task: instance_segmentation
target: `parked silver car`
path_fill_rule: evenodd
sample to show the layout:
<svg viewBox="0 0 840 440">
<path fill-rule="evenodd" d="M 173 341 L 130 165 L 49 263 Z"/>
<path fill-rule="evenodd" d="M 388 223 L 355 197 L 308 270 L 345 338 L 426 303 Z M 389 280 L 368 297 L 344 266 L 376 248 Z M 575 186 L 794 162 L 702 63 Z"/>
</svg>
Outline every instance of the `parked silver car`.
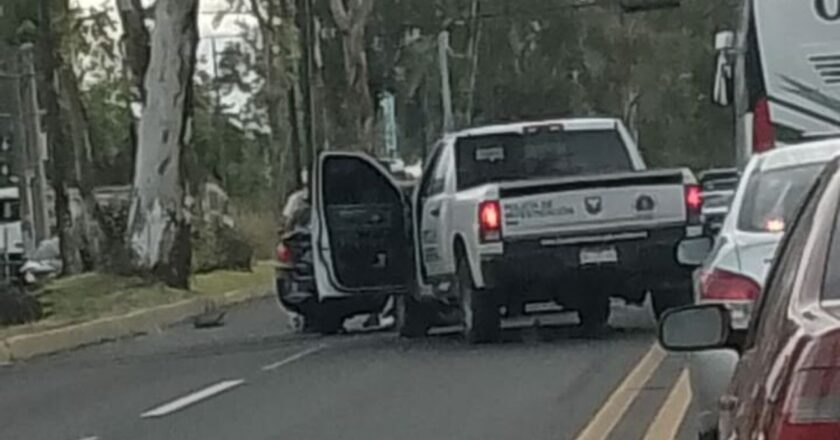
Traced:
<svg viewBox="0 0 840 440">
<path fill-rule="evenodd" d="M 725 305 L 730 311 L 734 328 L 746 329 L 754 301 L 760 293 L 769 267 L 787 224 L 824 166 L 832 158 L 840 154 L 840 140 L 831 140 L 786 147 L 754 156 L 746 167 L 721 230 L 705 262 L 694 274 L 694 290 L 696 302 L 702 304 L 712 303 Z M 694 402 L 697 409 L 700 439 L 715 438 L 709 433 L 716 432 L 718 417 L 718 400 L 725 390 L 737 362 L 737 355 L 728 350 L 712 350 L 692 354 L 689 369 Z"/>
</svg>

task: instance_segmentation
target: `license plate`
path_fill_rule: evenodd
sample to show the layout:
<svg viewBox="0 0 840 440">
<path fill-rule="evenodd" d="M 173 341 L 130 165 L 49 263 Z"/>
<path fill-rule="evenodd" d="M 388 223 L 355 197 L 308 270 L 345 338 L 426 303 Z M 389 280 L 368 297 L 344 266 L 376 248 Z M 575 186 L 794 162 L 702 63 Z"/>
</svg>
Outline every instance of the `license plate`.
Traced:
<svg viewBox="0 0 840 440">
<path fill-rule="evenodd" d="M 605 246 L 603 247 L 588 247 L 581 249 L 579 256 L 580 264 L 585 265 L 601 264 L 618 263 L 618 254 L 617 249 L 613 246 Z"/>
</svg>

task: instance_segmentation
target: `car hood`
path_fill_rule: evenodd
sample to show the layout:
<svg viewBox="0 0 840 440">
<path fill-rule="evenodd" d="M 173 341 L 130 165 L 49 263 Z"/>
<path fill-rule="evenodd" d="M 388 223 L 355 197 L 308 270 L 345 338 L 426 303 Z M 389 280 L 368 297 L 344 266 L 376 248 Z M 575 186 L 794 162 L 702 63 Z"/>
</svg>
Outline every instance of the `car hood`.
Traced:
<svg viewBox="0 0 840 440">
<path fill-rule="evenodd" d="M 735 247 L 737 254 L 741 273 L 749 276 L 758 282 L 763 285 L 768 272 L 773 260 L 778 245 L 782 237 L 782 233 L 740 233 L 734 235 Z"/>
</svg>

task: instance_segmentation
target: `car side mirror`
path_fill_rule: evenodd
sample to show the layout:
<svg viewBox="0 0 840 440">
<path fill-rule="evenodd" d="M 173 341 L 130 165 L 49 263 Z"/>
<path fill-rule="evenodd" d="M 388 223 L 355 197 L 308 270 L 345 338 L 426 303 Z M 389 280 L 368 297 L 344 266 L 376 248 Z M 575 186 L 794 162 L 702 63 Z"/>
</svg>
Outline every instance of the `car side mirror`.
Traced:
<svg viewBox="0 0 840 440">
<path fill-rule="evenodd" d="M 712 101 L 719 106 L 728 106 L 732 101 L 734 90 L 733 79 L 734 81 L 734 64 L 732 55 L 735 47 L 735 33 L 729 29 L 715 34 L 715 46 L 716 60 L 715 75 L 712 95 Z"/>
<path fill-rule="evenodd" d="M 720 305 L 712 304 L 686 307 L 673 309 L 666 312 L 660 322 L 659 329 L 659 342 L 665 349 L 676 352 L 697 351 L 712 349 L 728 348 L 731 331 L 731 317 L 727 309 Z"/>
<path fill-rule="evenodd" d="M 690 238 L 680 241 L 677 247 L 677 261 L 681 264 L 687 266 L 701 266 L 711 251 L 712 243 L 712 239 L 708 237 L 698 237 L 696 238 Z"/>
</svg>

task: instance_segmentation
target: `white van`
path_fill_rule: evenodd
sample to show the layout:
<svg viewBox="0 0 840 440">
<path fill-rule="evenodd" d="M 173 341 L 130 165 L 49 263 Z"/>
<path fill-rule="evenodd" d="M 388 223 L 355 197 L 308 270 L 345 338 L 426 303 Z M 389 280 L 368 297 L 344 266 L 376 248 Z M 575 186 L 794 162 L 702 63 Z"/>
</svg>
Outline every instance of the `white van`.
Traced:
<svg viewBox="0 0 840 440">
<path fill-rule="evenodd" d="M 735 144 L 739 166 L 745 165 L 752 153 L 765 151 L 778 146 L 840 135 L 840 0 L 743 0 L 738 31 L 723 31 L 716 34 L 717 68 L 713 97 L 717 104 L 733 107 L 736 126 Z"/>
</svg>

